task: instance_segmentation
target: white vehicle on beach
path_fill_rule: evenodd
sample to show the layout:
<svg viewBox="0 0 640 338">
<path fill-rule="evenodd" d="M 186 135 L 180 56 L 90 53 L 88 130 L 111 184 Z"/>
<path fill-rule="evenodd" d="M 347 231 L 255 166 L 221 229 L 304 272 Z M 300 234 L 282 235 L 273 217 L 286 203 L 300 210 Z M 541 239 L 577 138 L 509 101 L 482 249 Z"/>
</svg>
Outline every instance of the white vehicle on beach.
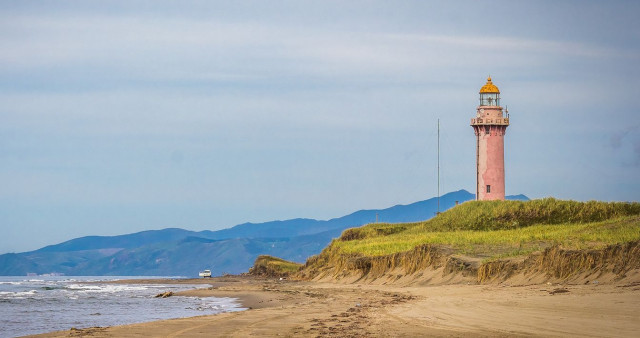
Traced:
<svg viewBox="0 0 640 338">
<path fill-rule="evenodd" d="M 212 277 L 211 270 L 205 270 L 200 272 L 199 271 L 199 276 L 205 278 L 210 278 Z"/>
</svg>

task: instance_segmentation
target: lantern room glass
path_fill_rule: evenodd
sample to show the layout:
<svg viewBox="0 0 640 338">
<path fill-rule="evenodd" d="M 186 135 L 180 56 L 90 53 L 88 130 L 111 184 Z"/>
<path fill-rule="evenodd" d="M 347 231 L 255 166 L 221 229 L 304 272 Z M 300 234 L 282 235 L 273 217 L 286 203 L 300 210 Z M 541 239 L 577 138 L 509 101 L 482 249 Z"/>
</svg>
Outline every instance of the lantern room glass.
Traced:
<svg viewBox="0 0 640 338">
<path fill-rule="evenodd" d="M 500 104 L 500 100 L 499 93 L 481 93 L 480 96 L 480 106 L 499 106 Z"/>
</svg>

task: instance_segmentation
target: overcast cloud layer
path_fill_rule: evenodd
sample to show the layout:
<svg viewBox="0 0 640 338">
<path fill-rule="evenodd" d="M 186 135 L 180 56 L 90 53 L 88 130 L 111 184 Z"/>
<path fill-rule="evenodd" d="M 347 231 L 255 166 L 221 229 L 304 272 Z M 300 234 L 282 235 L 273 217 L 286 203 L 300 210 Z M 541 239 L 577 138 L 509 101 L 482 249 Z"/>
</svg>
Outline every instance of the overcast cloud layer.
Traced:
<svg viewBox="0 0 640 338">
<path fill-rule="evenodd" d="M 383 208 L 436 196 L 436 120 L 441 124 L 441 192 L 465 189 L 475 193 L 475 140 L 469 121 L 474 116 L 480 88 L 491 74 L 512 117 L 505 140 L 507 194 L 582 200 L 640 200 L 640 44 L 639 3 L 635 1 L 254 1 L 107 1 L 102 2 L 70 1 L 0 1 L 0 231 L 0 253 L 29 250 L 84 235 L 112 235 L 174 226 L 194 230 L 223 228 L 247 221 L 257 222 L 298 217 L 329 219 L 363 208 Z"/>
</svg>

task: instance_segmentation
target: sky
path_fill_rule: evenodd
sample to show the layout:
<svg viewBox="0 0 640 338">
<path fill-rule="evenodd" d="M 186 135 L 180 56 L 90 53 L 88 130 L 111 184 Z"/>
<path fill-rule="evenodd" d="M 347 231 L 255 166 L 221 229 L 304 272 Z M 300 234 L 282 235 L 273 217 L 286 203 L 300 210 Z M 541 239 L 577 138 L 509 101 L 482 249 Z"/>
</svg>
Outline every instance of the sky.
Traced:
<svg viewBox="0 0 640 338">
<path fill-rule="evenodd" d="M 329 220 L 361 209 L 387 208 L 437 196 L 437 135 L 440 122 L 440 193 L 465 189 L 475 194 L 475 139 L 469 120 L 475 116 L 479 90 L 489 75 L 501 91 L 502 105 L 508 107 L 511 121 L 505 137 L 506 192 L 536 198 L 552 197 L 571 200 L 639 201 L 640 193 L 640 1 L 92 1 L 0 1 L 0 253 L 28 251 L 81 236 L 125 234 L 145 230 L 179 227 L 191 230 L 217 230 L 238 224 L 301 217 Z"/>
</svg>

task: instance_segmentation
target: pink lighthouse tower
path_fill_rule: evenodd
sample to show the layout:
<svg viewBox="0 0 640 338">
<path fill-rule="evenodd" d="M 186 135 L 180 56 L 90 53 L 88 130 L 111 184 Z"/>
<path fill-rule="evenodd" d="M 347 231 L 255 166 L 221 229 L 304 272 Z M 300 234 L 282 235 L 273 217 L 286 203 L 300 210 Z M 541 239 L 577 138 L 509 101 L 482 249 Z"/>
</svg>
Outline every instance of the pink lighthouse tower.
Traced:
<svg viewBox="0 0 640 338">
<path fill-rule="evenodd" d="M 504 141 L 504 137 L 506 129 L 509 125 L 509 120 L 508 109 L 504 114 L 503 109 L 500 105 L 500 92 L 497 86 L 492 83 L 491 77 L 489 77 L 486 84 L 480 90 L 480 103 L 477 109 L 476 118 L 471 118 L 471 125 L 474 130 L 476 138 L 476 200 L 505 200 L 505 194 Z"/>
</svg>

